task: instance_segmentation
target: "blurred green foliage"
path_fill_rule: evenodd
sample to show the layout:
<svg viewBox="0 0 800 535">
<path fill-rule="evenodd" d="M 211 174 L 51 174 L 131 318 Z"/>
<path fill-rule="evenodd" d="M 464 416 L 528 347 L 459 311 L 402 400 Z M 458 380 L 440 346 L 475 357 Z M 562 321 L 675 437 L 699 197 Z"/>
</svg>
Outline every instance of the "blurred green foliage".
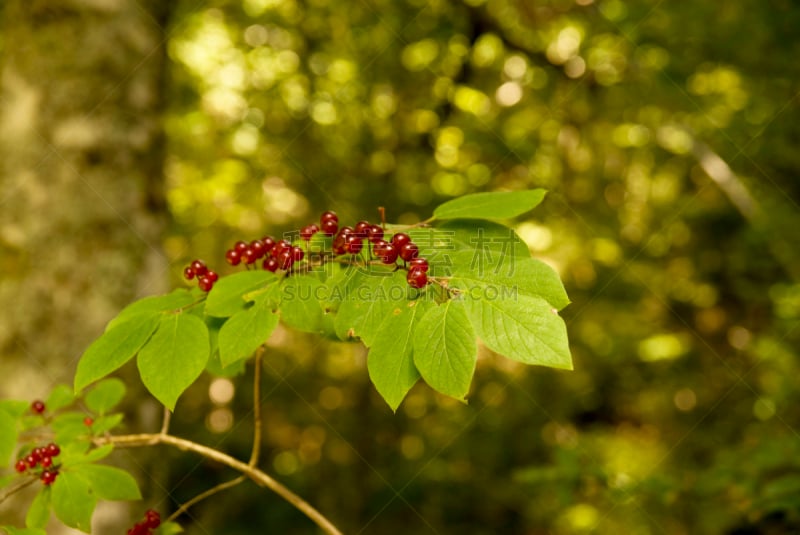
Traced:
<svg viewBox="0 0 800 535">
<path fill-rule="evenodd" d="M 180 3 L 169 30 L 168 202 L 176 223 L 165 245 L 176 270 L 194 255 L 223 266 L 223 251 L 235 241 L 298 228 L 332 208 L 345 220 L 377 219 L 376 207 L 386 206 L 389 221 L 416 222 L 443 200 L 473 191 L 547 188 L 552 191 L 533 219 L 520 221 L 515 230 L 563 277 L 573 303 L 566 310 L 576 371 L 530 368 L 483 353 L 466 407 L 417 386 L 394 417 L 368 383 L 362 348 L 326 342 L 281 328 L 271 340 L 267 363 L 265 460 L 278 475 L 349 533 L 666 533 L 675 534 L 788 532 L 800 529 L 800 418 L 797 387 L 800 308 L 800 150 L 800 98 L 800 6 L 788 0 L 745 0 L 730 3 L 599 0 L 214 0 Z M 252 534 L 255 525 L 276 533 L 311 533 L 308 522 L 279 500 L 244 485 L 192 511 L 187 533 Z M 219 399 L 231 384 L 218 379 L 190 392 L 175 423 L 187 433 L 205 421 L 205 440 L 248 455 L 247 386 Z M 190 459 L 171 463 L 169 488 L 176 504 L 227 475 Z"/>
</svg>

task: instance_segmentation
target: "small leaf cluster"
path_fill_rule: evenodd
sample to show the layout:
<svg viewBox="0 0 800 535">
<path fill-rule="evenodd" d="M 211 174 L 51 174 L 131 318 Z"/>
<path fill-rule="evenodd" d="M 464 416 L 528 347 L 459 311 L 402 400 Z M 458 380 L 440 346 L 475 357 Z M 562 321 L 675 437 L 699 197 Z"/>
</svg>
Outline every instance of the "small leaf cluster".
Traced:
<svg viewBox="0 0 800 535">
<path fill-rule="evenodd" d="M 379 225 L 381 241 L 365 240 L 362 247 L 343 247 L 336 215 L 328 211 L 321 217 L 322 230 L 306 227 L 273 242 L 293 256 L 285 271 L 256 266 L 257 253 L 247 246 L 226 251 L 228 263 L 244 265 L 245 271 L 219 277 L 207 293 L 201 289 L 178 289 L 166 295 L 145 298 L 126 307 L 82 356 L 74 381 L 75 393 L 111 373 L 135 357 L 144 386 L 171 411 L 182 393 L 206 370 L 218 375 L 235 375 L 279 324 L 344 341 L 361 341 L 369 348 L 368 373 L 376 388 L 394 411 L 420 378 L 437 391 L 462 400 L 467 396 L 478 356 L 478 340 L 493 351 L 523 363 L 571 369 L 565 324 L 556 312 L 570 303 L 556 271 L 531 256 L 529 248 L 511 228 L 499 223 L 531 210 L 544 199 L 544 189 L 527 191 L 472 194 L 441 204 L 429 220 L 413 226 Z M 388 262 L 371 250 L 401 234 L 414 242 L 415 256 Z M 409 284 L 408 274 L 419 268 L 408 263 L 417 256 L 426 259 L 425 284 Z"/>
<path fill-rule="evenodd" d="M 13 473 L 0 476 L 0 491 L 6 497 L 39 479 L 42 483 L 27 512 L 25 529 L 6 526 L 0 528 L 10 534 L 44 534 L 52 511 L 61 522 L 70 527 L 90 533 L 91 519 L 98 500 L 140 500 L 141 496 L 136 481 L 126 470 L 97 462 L 106 458 L 114 450 L 112 445 L 95 446 L 95 439 L 118 427 L 122 420 L 122 413 L 111 412 L 125 395 L 126 389 L 123 382 L 114 377 L 97 383 L 80 398 L 76 398 L 71 387 L 64 385 L 56 386 L 46 400 L 36 400 L 32 404 L 22 401 L 0 400 L 0 466 L 13 466 Z"/>
</svg>

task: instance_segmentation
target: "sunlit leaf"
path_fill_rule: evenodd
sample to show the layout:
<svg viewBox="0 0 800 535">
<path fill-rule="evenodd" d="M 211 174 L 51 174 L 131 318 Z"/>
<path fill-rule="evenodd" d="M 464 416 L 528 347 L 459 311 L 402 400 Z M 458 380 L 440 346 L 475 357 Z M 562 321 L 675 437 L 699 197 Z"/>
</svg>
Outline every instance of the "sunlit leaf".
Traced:
<svg viewBox="0 0 800 535">
<path fill-rule="evenodd" d="M 148 340 L 158 326 L 162 315 L 158 312 L 143 312 L 134 315 L 124 322 L 107 331 L 90 345 L 79 361 L 74 381 L 74 388 L 76 393 L 81 391 L 87 385 L 109 374 L 119 368 L 134 356 Z"/>
<path fill-rule="evenodd" d="M 359 336 L 368 348 L 372 345 L 381 324 L 396 307 L 406 302 L 411 294 L 404 272 L 398 271 L 392 273 L 377 271 L 373 274 L 365 273 L 358 276 L 355 282 L 349 285 L 347 294 L 341 303 L 335 321 L 336 334 L 343 340 Z"/>
<path fill-rule="evenodd" d="M 51 412 L 51 413 L 71 404 L 74 400 L 74 393 L 72 388 L 64 384 L 60 384 L 55 386 L 45 401 L 46 409 Z"/>
<path fill-rule="evenodd" d="M 221 328 L 218 339 L 219 347 L 220 362 L 223 367 L 228 367 L 251 356 L 267 339 L 278 324 L 279 316 L 273 309 L 273 303 L 271 297 L 266 295 L 258 298 L 252 306 L 233 315 Z"/>
<path fill-rule="evenodd" d="M 91 491 L 88 483 L 79 475 L 63 469 L 59 474 L 52 486 L 52 506 L 57 517 L 66 525 L 87 533 L 91 532 L 91 518 L 96 505 L 97 498 Z"/>
<path fill-rule="evenodd" d="M 89 485 L 92 491 L 98 498 L 108 500 L 137 500 L 142 498 L 136 480 L 126 471 L 115 467 L 96 464 L 83 464 L 73 468 L 72 472 L 84 478 Z"/>
<path fill-rule="evenodd" d="M 120 379 L 114 378 L 110 378 L 100 382 L 85 395 L 84 402 L 89 409 L 97 413 L 102 414 L 106 412 L 115 406 L 121 401 L 125 394 L 126 390 L 125 384 Z"/>
<path fill-rule="evenodd" d="M 138 300 L 125 307 L 115 318 L 110 321 L 106 328 L 107 331 L 139 314 L 157 312 L 173 312 L 177 310 L 199 301 L 200 297 L 196 291 L 181 288 L 175 290 L 168 294 L 157 296 L 149 296 Z"/>
<path fill-rule="evenodd" d="M 278 276 L 271 272 L 264 270 L 255 270 L 236 273 L 222 278 L 217 282 L 209 293 L 206 301 L 205 310 L 206 315 L 221 317 L 229 317 L 243 310 L 247 304 L 243 296 L 278 281 Z"/>
<path fill-rule="evenodd" d="M 304 332 L 323 333 L 323 311 L 320 300 L 326 297 L 327 287 L 318 279 L 312 276 L 302 275 L 296 275 L 288 278 L 281 288 L 280 297 L 280 313 L 282 321 L 287 325 Z"/>
<path fill-rule="evenodd" d="M 31 503 L 26 514 L 26 527 L 42 529 L 46 527 L 50 517 L 51 488 L 48 486 L 42 486 L 36 496 Z"/>
<path fill-rule="evenodd" d="M 201 374 L 209 358 L 209 348 L 208 331 L 204 322 L 196 316 L 188 314 L 171 314 L 163 317 L 158 329 L 151 339 L 140 351 L 137 363 L 143 383 L 152 394 L 170 410 L 174 410 L 177 399 Z"/>
<path fill-rule="evenodd" d="M 531 210 L 541 203 L 546 193 L 543 189 L 509 192 L 494 192 L 476 193 L 462 196 L 447 202 L 437 207 L 434 211 L 434 217 L 439 220 L 464 218 L 473 219 L 503 219 L 512 218 Z"/>
</svg>

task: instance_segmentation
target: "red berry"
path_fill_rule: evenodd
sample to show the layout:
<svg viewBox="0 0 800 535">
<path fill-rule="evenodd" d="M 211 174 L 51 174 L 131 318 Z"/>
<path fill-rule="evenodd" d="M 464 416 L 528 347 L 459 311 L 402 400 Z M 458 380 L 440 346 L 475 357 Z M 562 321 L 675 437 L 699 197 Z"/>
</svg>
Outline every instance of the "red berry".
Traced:
<svg viewBox="0 0 800 535">
<path fill-rule="evenodd" d="M 321 227 L 320 225 L 321 230 L 325 235 L 330 236 L 334 235 L 338 229 L 338 221 L 330 219 L 321 222 Z"/>
<path fill-rule="evenodd" d="M 241 254 L 246 250 L 248 246 L 246 242 L 240 240 L 236 242 L 234 246 L 234 250 Z"/>
<path fill-rule="evenodd" d="M 258 258 L 258 253 L 251 248 L 247 247 L 242 254 L 242 260 L 247 264 L 253 264 Z"/>
<path fill-rule="evenodd" d="M 261 241 L 264 247 L 265 253 L 269 252 L 269 251 L 275 246 L 276 242 L 271 236 L 266 236 L 261 239 Z"/>
<path fill-rule="evenodd" d="M 339 219 L 336 213 L 332 211 L 327 211 L 322 213 L 320 219 L 321 224 L 324 224 L 326 220 L 327 221 L 333 221 L 334 223 L 338 223 Z"/>
<path fill-rule="evenodd" d="M 298 262 L 302 260 L 304 257 L 304 250 L 300 247 L 295 245 L 292 249 L 292 257 L 294 262 Z"/>
<path fill-rule="evenodd" d="M 197 259 L 191 263 L 191 268 L 193 269 L 196 276 L 201 277 L 206 274 L 207 270 L 208 270 L 205 263 L 201 260 Z"/>
<path fill-rule="evenodd" d="M 412 259 L 409 263 L 409 269 L 418 268 L 427 273 L 429 269 L 429 262 L 424 258 L 418 257 Z"/>
<path fill-rule="evenodd" d="M 31 405 L 31 409 L 34 413 L 38 414 L 42 414 L 45 410 L 45 405 L 43 401 L 39 400 L 34 400 Z"/>
<path fill-rule="evenodd" d="M 54 443 L 50 443 L 46 448 L 47 455 L 51 457 L 57 457 L 60 453 L 60 447 Z M 90 420 L 92 419 L 87 417 L 83 420 L 85 425 L 88 419 L 90 423 L 86 425 L 90 425 L 94 422 Z"/>
<path fill-rule="evenodd" d="M 370 242 L 374 244 L 383 239 L 384 234 L 384 230 L 380 226 L 376 225 L 371 225 L 367 231 L 367 234 Z"/>
<path fill-rule="evenodd" d="M 348 253 L 353 254 L 358 254 L 362 250 L 363 246 L 363 239 L 355 234 L 352 234 L 346 237 L 346 248 Z"/>
<path fill-rule="evenodd" d="M 346 247 L 346 237 L 341 234 L 337 234 L 332 243 L 332 247 L 334 254 L 338 255 L 345 254 L 347 250 Z"/>
<path fill-rule="evenodd" d="M 289 270 L 293 263 L 293 253 L 291 249 L 289 249 L 281 252 L 277 259 L 278 263 L 278 267 L 284 270 Z"/>
<path fill-rule="evenodd" d="M 195 276 L 195 272 L 193 268 L 189 266 L 184 269 L 183 274 L 184 278 L 188 280 L 192 280 Z"/>
<path fill-rule="evenodd" d="M 238 265 L 241 261 L 241 253 L 240 253 L 234 249 L 229 249 L 226 253 L 226 259 L 229 264 L 233 266 Z"/>
<path fill-rule="evenodd" d="M 263 269 L 274 272 L 278 269 L 278 261 L 274 257 L 270 256 L 263 261 L 262 265 Z"/>
<path fill-rule="evenodd" d="M 361 220 L 355 225 L 354 230 L 357 235 L 363 238 L 367 238 L 367 232 L 371 225 L 370 223 L 364 220 Z"/>
<path fill-rule="evenodd" d="M 41 466 L 44 468 L 48 468 L 53 465 L 52 464 L 52 458 L 48 456 L 49 457 L 44 457 L 40 462 Z"/>
<path fill-rule="evenodd" d="M 380 240 L 374 244 L 373 253 L 385 264 L 392 264 L 396 262 L 398 255 L 398 249 L 391 244 L 383 240 Z"/>
<path fill-rule="evenodd" d="M 199 279 L 198 284 L 201 290 L 206 291 L 204 292 L 209 292 L 213 287 L 214 282 L 207 276 L 204 276 Z"/>
<path fill-rule="evenodd" d="M 90 427 L 93 425 L 94 421 L 92 418 L 87 416 L 87 417 L 84 418 L 83 422 L 86 427 Z"/>
<path fill-rule="evenodd" d="M 405 244 L 411 241 L 410 235 L 400 232 L 402 233 L 397 233 L 392 236 L 391 241 L 392 244 L 400 250 Z"/>
<path fill-rule="evenodd" d="M 58 473 L 59 472 L 55 471 L 46 470 L 41 473 L 40 479 L 44 485 L 51 485 L 56 479 Z"/>
<path fill-rule="evenodd" d="M 427 278 L 427 274 L 420 267 L 415 267 L 410 269 L 407 275 L 407 281 L 410 286 L 414 288 L 423 288 L 428 282 Z"/>
<path fill-rule="evenodd" d="M 25 461 L 29 469 L 30 468 L 34 468 L 37 464 L 37 460 L 32 456 L 34 455 L 30 454 L 25 457 Z"/>
<path fill-rule="evenodd" d="M 18 460 L 15 464 L 15 470 L 20 473 L 23 473 L 28 468 L 26 462 L 27 461 L 20 459 L 22 460 Z"/>
<path fill-rule="evenodd" d="M 249 245 L 250 249 L 255 252 L 257 260 L 261 258 L 266 254 L 266 250 L 262 241 L 260 240 L 253 240 Z"/>
<path fill-rule="evenodd" d="M 278 241 L 271 250 L 270 253 L 272 256 L 277 258 L 281 253 L 287 250 L 291 250 L 291 244 L 287 240 L 283 239 Z"/>
<path fill-rule="evenodd" d="M 159 527 L 161 523 L 161 519 L 159 513 L 151 509 L 146 511 L 144 524 L 149 528 L 154 529 Z"/>
<path fill-rule="evenodd" d="M 301 238 L 305 240 L 305 241 L 309 241 L 313 235 L 319 231 L 319 227 L 315 224 L 311 224 L 301 229 L 300 234 Z"/>
<path fill-rule="evenodd" d="M 409 242 L 402 246 L 399 251 L 399 255 L 404 261 L 409 261 L 415 258 L 419 255 L 419 250 L 416 244 Z"/>
<path fill-rule="evenodd" d="M 215 282 L 219 279 L 219 275 L 215 272 L 211 270 L 209 270 L 205 275 L 212 283 Z"/>
</svg>

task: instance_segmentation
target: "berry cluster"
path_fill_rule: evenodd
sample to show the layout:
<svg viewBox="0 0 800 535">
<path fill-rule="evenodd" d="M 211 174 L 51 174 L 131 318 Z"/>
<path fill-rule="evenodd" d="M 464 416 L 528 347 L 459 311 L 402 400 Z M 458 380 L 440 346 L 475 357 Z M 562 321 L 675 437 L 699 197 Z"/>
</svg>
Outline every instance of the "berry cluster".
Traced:
<svg viewBox="0 0 800 535">
<path fill-rule="evenodd" d="M 183 274 L 187 280 L 191 280 L 197 277 L 198 285 L 201 289 L 206 292 L 210 291 L 219 277 L 217 273 L 209 269 L 203 261 L 195 258 L 184 270 Z"/>
<path fill-rule="evenodd" d="M 146 511 L 144 518 L 141 522 L 136 523 L 132 528 L 128 529 L 127 535 L 152 535 L 152 530 L 158 528 L 161 524 L 160 513 L 151 509 Z"/>
<path fill-rule="evenodd" d="M 18 473 L 24 473 L 29 470 L 34 470 L 37 466 L 42 468 L 39 477 L 43 484 L 48 486 L 55 482 L 58 472 L 57 467 L 54 466 L 53 458 L 58 456 L 61 451 L 59 446 L 55 443 L 51 443 L 46 446 L 34 448 L 28 455 L 16 462 L 15 469 Z"/>
<path fill-rule="evenodd" d="M 334 212 L 326 211 L 321 216 L 319 226 L 312 224 L 301 229 L 300 236 L 307 241 L 317 232 L 322 232 L 327 236 L 333 236 L 332 248 L 335 255 L 354 254 L 360 253 L 367 241 L 367 247 L 371 247 L 372 256 L 387 265 L 396 264 L 398 258 L 402 259 L 408 270 L 407 279 L 410 286 L 414 288 L 422 288 L 428 283 L 427 272 L 430 266 L 425 258 L 419 258 L 419 248 L 406 233 L 396 233 L 387 242 L 384 230 L 381 226 L 363 220 L 358 222 L 354 227 L 346 226 L 339 228 L 338 216 Z"/>
<path fill-rule="evenodd" d="M 299 230 L 299 237 L 308 243 L 316 233 L 320 232 L 326 236 L 332 237 L 332 251 L 334 255 L 359 254 L 366 246 L 369 258 L 377 260 L 386 265 L 396 265 L 398 259 L 403 261 L 403 268 L 407 269 L 407 282 L 413 288 L 424 288 L 428 283 L 428 260 L 419 257 L 419 248 L 406 233 L 395 233 L 387 241 L 384 229 L 379 225 L 361 220 L 353 227 L 347 226 L 339 227 L 339 218 L 335 212 L 327 211 L 321 214 L 319 224 L 310 224 Z M 270 235 L 249 242 L 237 241 L 225 254 L 226 261 L 233 266 L 244 265 L 249 267 L 260 260 L 263 269 L 273 272 L 278 270 L 289 271 L 295 263 L 305 259 L 305 250 L 286 239 L 277 240 Z M 217 278 L 216 273 L 209 271 L 201 261 L 195 260 L 184 272 L 186 278 L 190 280 L 194 277 L 199 277 L 200 287 L 206 291 L 210 290 Z"/>
<path fill-rule="evenodd" d="M 263 258 L 262 268 L 275 273 L 278 269 L 289 270 L 295 262 L 298 262 L 304 258 L 305 253 L 301 247 L 292 245 L 289 241 L 282 239 L 277 241 L 271 236 L 266 236 L 259 240 L 254 240 L 249 243 L 240 240 L 230 249 L 226 251 L 226 261 L 233 266 L 243 263 L 248 266 Z"/>
</svg>

